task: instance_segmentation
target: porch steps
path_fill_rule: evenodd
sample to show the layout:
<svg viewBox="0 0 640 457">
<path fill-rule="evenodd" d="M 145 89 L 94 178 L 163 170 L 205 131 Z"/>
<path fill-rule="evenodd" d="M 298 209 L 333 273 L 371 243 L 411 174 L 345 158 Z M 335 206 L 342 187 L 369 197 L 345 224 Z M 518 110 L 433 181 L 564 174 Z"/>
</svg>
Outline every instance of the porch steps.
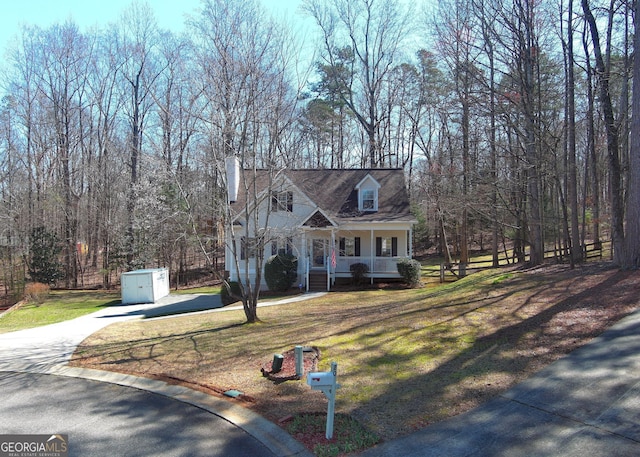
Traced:
<svg viewBox="0 0 640 457">
<path fill-rule="evenodd" d="M 327 287 L 327 273 L 310 273 L 309 278 L 309 290 L 314 291 L 326 291 Z"/>
</svg>

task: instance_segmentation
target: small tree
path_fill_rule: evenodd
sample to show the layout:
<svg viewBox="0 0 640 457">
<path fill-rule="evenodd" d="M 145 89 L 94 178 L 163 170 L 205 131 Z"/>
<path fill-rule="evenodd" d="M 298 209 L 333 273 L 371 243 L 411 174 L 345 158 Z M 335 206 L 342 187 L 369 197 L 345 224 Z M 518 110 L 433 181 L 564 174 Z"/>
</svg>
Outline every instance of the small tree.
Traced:
<svg viewBox="0 0 640 457">
<path fill-rule="evenodd" d="M 270 291 L 279 291 L 283 292 L 287 290 L 293 285 L 297 278 L 297 258 L 291 254 L 278 254 L 270 257 L 266 262 L 264 268 L 264 278 Z"/>
<path fill-rule="evenodd" d="M 63 269 L 58 257 L 62 247 L 61 242 L 55 233 L 48 231 L 45 227 L 41 226 L 33 229 L 31 233 L 30 244 L 29 275 L 33 281 L 49 285 L 55 284 L 55 282 L 63 277 Z"/>
</svg>

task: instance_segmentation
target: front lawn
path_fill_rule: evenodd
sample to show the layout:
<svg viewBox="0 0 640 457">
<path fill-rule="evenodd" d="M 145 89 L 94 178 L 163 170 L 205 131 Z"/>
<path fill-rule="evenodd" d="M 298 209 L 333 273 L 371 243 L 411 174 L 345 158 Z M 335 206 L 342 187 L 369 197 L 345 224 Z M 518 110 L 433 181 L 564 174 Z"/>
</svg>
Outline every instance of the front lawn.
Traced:
<svg viewBox="0 0 640 457">
<path fill-rule="evenodd" d="M 120 303 L 120 294 L 114 292 L 92 291 L 52 291 L 44 302 L 39 305 L 35 303 L 27 303 L 3 314 L 0 317 L 0 333 L 4 333 L 61 322 L 94 312 L 106 306 Z"/>
<path fill-rule="evenodd" d="M 337 412 L 350 415 L 383 439 L 390 439 L 470 409 L 495 396 L 565 354 L 584 344 L 640 305 L 640 272 L 619 272 L 604 262 L 576 267 L 554 266 L 527 271 L 485 271 L 444 286 L 413 290 L 374 290 L 333 293 L 312 300 L 259 309 L 260 324 L 245 325 L 242 311 L 218 312 L 158 320 L 134 321 L 109 326 L 86 340 L 76 353 L 73 364 L 183 382 L 214 394 L 233 388 L 245 393 L 238 400 L 274 421 L 301 413 L 326 411 L 326 401 L 321 393 L 311 391 L 304 381 L 290 381 L 277 384 L 261 376 L 260 368 L 270 361 L 275 353 L 282 353 L 298 345 L 317 346 L 321 352 L 320 370 L 328 370 L 331 361 L 338 362 Z"/>
</svg>

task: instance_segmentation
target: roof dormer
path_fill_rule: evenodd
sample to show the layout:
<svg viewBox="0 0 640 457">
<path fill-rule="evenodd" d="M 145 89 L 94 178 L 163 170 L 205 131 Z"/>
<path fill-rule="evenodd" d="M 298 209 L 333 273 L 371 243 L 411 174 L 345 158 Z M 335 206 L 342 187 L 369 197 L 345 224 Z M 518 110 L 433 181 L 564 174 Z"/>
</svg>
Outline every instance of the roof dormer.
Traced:
<svg viewBox="0 0 640 457">
<path fill-rule="evenodd" d="M 369 173 L 355 187 L 358 192 L 358 207 L 360 211 L 367 212 L 373 212 L 378 211 L 378 204 L 379 190 L 381 186 Z"/>
</svg>

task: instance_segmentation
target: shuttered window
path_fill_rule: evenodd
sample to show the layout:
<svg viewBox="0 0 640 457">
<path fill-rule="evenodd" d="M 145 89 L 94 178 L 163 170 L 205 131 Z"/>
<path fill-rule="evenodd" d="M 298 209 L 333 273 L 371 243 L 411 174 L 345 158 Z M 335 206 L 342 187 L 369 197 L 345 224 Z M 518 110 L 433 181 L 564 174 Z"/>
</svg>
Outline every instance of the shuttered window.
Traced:
<svg viewBox="0 0 640 457">
<path fill-rule="evenodd" d="M 339 237 L 339 255 L 341 256 L 354 257 L 352 256 L 359 257 L 361 254 L 361 241 L 360 237 Z"/>
<path fill-rule="evenodd" d="M 398 241 L 397 237 L 376 237 L 376 257 L 394 257 L 398 255 Z"/>
</svg>

